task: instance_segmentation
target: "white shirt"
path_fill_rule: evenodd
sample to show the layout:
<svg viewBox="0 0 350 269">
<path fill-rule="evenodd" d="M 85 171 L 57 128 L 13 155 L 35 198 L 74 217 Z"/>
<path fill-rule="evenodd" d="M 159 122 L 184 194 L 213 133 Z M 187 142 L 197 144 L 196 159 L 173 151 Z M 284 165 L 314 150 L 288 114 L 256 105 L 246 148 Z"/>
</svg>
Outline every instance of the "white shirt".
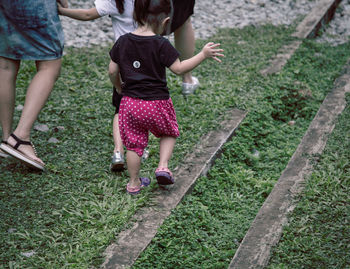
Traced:
<svg viewBox="0 0 350 269">
<path fill-rule="evenodd" d="M 114 0 L 95 0 L 95 6 L 98 13 L 101 17 L 108 15 L 111 16 L 113 30 L 114 32 L 115 41 L 122 35 L 134 31 L 136 27 L 136 24 L 133 19 L 134 0 L 125 0 L 124 5 L 124 10 L 123 14 L 120 14 L 117 8 Z"/>
</svg>

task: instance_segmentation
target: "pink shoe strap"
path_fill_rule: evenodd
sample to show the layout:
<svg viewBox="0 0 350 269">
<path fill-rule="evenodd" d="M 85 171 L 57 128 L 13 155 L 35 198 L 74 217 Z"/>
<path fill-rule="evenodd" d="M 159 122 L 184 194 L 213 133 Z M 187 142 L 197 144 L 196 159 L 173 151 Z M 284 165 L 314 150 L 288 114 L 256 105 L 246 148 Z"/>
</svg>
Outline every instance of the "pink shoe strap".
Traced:
<svg viewBox="0 0 350 269">
<path fill-rule="evenodd" d="M 139 187 L 130 187 L 129 184 L 128 182 L 127 187 L 128 192 L 136 192 L 140 191 L 141 188 Z"/>
</svg>

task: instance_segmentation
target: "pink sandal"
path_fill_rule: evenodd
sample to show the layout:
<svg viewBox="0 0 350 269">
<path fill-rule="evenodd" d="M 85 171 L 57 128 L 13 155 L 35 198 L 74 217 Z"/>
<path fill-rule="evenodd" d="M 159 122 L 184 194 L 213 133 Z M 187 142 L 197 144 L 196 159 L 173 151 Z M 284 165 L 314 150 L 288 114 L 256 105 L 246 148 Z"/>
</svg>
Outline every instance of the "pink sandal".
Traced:
<svg viewBox="0 0 350 269">
<path fill-rule="evenodd" d="M 128 185 L 127 183 L 126 189 L 129 194 L 134 195 L 139 194 L 142 188 L 147 187 L 150 183 L 151 182 L 150 179 L 146 178 L 140 178 L 141 184 L 139 187 L 130 187 L 128 182 Z"/>
<path fill-rule="evenodd" d="M 167 168 L 164 168 L 160 167 L 162 168 L 158 168 L 155 170 L 155 174 L 158 184 L 161 185 L 169 185 L 174 184 L 175 180 L 174 179 L 171 171 Z"/>
</svg>

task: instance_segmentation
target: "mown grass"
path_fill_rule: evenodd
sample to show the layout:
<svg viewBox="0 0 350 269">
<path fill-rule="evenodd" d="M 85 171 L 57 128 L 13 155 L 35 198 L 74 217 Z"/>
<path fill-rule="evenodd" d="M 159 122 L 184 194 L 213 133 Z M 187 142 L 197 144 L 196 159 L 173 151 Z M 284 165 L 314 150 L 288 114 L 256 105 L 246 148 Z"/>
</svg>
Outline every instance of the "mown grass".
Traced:
<svg viewBox="0 0 350 269">
<path fill-rule="evenodd" d="M 249 110 L 249 114 L 234 139 L 226 145 L 223 155 L 206 178 L 201 178 L 192 195 L 188 196 L 160 230 L 153 243 L 141 257 L 135 267 L 148 268 L 194 268 L 199 264 L 209 268 L 219 267 L 228 263 L 250 222 L 293 152 L 317 109 L 345 62 L 349 45 L 333 48 L 309 42 L 304 45 L 281 74 L 266 78 L 260 76 L 258 72 L 284 43 L 288 42 L 292 28 L 266 26 L 258 28 L 248 27 L 241 30 L 222 30 L 214 40 L 222 43 L 226 56 L 222 64 L 207 61 L 194 71 L 203 85 L 197 95 L 184 99 L 181 94 L 180 79 L 169 73 L 168 80 L 180 127 L 181 136 L 178 140 L 171 164 L 171 168 L 180 164 L 185 154 L 195 147 L 199 138 L 218 126 L 218 122 L 225 118 L 225 111 L 234 107 Z M 135 198 L 125 193 L 126 173 L 116 174 L 109 173 L 109 159 L 113 148 L 111 126 L 114 111 L 111 105 L 111 86 L 107 75 L 108 53 L 109 47 L 97 47 L 92 49 L 67 49 L 64 59 L 62 73 L 48 102 L 39 117 L 38 122 L 47 124 L 51 130 L 45 133 L 33 131 L 32 138 L 47 166 L 46 173 L 34 173 L 16 162 L 9 160 L 1 160 L 0 203 L 1 232 L 0 243 L 0 265 L 7 268 L 81 268 L 98 267 L 103 261 L 103 251 L 125 225 L 136 210 L 149 202 L 156 184 Z M 158 141 L 151 136 L 149 148 L 150 156 L 142 169 L 142 174 L 152 178 L 157 162 Z M 19 77 L 17 104 L 23 103 L 26 85 L 35 66 L 24 63 Z M 60 142 L 47 144 L 51 137 L 57 138 Z M 197 41 L 198 50 L 207 41 Z M 297 120 L 294 126 L 287 125 L 290 119 Z M 17 121 L 21 112 L 15 112 Z M 259 157 L 253 152 L 260 152 Z"/>
<path fill-rule="evenodd" d="M 335 48 L 306 41 L 280 74 L 264 78 L 256 75 L 259 69 L 251 70 L 244 88 L 254 93 L 254 101 L 247 106 L 249 113 L 232 140 L 224 146 L 224 153 L 211 170 L 208 176 L 199 179 L 192 194 L 187 196 L 160 228 L 157 235 L 132 268 L 227 268 L 245 234 L 256 214 L 291 157 L 328 91 L 332 89 L 334 80 L 338 75 L 348 56 L 349 44 Z M 290 259 L 285 268 L 303 268 L 301 262 L 295 267 L 289 256 L 289 250 L 285 246 L 284 261 Z M 310 239 L 319 234 L 309 233 L 310 247 L 318 248 L 319 244 L 313 246 Z M 339 255 L 345 254 L 348 244 L 339 249 Z M 288 125 L 293 120 L 296 125 Z M 342 226 L 340 234 L 347 226 Z M 333 250 L 338 247 L 335 243 Z M 330 218 L 324 215 L 325 220 Z"/>
<path fill-rule="evenodd" d="M 303 192 L 299 195 L 297 204 L 293 212 L 289 217 L 289 224 L 284 229 L 280 242 L 274 249 L 272 257 L 268 268 L 350 268 L 350 241 L 349 237 L 350 231 L 350 200 L 349 196 L 350 190 L 350 124 L 349 119 L 350 115 L 349 94 L 347 97 L 347 106 L 337 122 L 336 127 L 329 139 L 326 147 L 321 157 L 312 174 L 306 182 Z"/>
</svg>

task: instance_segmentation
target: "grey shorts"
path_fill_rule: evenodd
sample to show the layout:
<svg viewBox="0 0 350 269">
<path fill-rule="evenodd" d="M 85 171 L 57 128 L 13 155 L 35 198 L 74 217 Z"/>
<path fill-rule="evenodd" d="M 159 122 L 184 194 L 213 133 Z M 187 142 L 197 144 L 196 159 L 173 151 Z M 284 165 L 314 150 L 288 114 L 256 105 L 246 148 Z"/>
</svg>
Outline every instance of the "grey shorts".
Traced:
<svg viewBox="0 0 350 269">
<path fill-rule="evenodd" d="M 13 59 L 24 60 L 50 60 L 62 57 L 64 42 L 64 36 L 57 10 L 57 5 L 56 0 L 0 0 L 0 56 Z"/>
</svg>

